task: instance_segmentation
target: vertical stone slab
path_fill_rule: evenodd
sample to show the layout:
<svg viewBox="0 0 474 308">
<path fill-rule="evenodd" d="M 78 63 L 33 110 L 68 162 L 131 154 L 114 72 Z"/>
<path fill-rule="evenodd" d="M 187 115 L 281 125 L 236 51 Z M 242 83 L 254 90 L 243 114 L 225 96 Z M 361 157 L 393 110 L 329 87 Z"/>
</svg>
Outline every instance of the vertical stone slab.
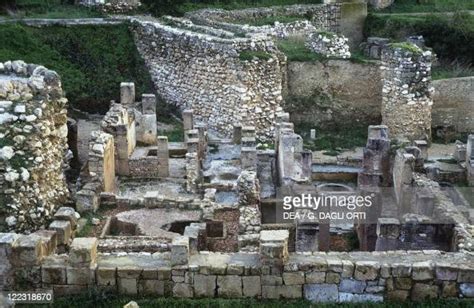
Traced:
<svg viewBox="0 0 474 308">
<path fill-rule="evenodd" d="M 432 94 L 434 90 L 431 79 L 432 52 L 427 50 L 426 51 L 413 44 L 408 43 L 404 43 L 384 49 L 382 56 L 383 65 L 382 116 L 383 124 L 387 125 L 390 131 L 391 136 L 400 140 L 425 140 L 429 141 L 431 138 L 431 111 L 433 103 Z"/>
<path fill-rule="evenodd" d="M 135 84 L 131 82 L 122 82 L 120 85 L 120 103 L 125 106 L 132 106 L 135 102 Z"/>
<path fill-rule="evenodd" d="M 157 154 L 158 152 L 159 168 L 158 173 L 160 177 L 168 177 L 169 175 L 169 154 L 168 137 L 164 136 L 159 136 L 157 140 L 158 145 Z"/>
<path fill-rule="evenodd" d="M 190 130 L 194 128 L 193 115 L 193 110 L 191 109 L 187 109 L 182 112 L 183 121 L 184 131 Z"/>
<path fill-rule="evenodd" d="M 467 175 L 469 186 L 474 186 L 474 135 L 470 134 L 468 137 L 467 145 L 466 150 L 466 159 Z"/>
<path fill-rule="evenodd" d="M 238 123 L 235 123 L 233 127 L 233 143 L 237 145 L 241 143 L 242 135 L 242 124 Z"/>
<path fill-rule="evenodd" d="M 89 144 L 89 171 L 92 177 L 96 176 L 102 184 L 103 191 L 108 192 L 115 192 L 115 152 L 114 139 L 112 135 L 99 131 L 95 131 L 91 133 L 91 140 Z"/>
</svg>

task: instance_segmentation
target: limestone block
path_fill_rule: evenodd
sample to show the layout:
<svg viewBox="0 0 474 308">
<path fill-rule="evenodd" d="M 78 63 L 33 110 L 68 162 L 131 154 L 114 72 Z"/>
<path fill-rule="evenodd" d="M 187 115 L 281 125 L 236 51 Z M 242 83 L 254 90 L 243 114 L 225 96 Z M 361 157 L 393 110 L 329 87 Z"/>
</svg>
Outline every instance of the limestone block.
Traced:
<svg viewBox="0 0 474 308">
<path fill-rule="evenodd" d="M 92 263 L 96 263 L 98 242 L 97 238 L 75 238 L 72 243 L 70 249 L 70 264 L 74 266 L 82 266 L 89 265 Z"/>
<path fill-rule="evenodd" d="M 194 293 L 196 297 L 210 297 L 210 298 L 214 297 L 216 290 L 216 276 L 214 275 L 209 275 L 195 274 L 194 277 Z"/>
<path fill-rule="evenodd" d="M 346 260 L 342 260 L 343 267 L 343 271 L 341 275 L 344 278 L 349 278 L 353 276 L 354 272 L 355 264 L 350 261 Z"/>
<path fill-rule="evenodd" d="M 171 261 L 173 266 L 176 265 L 183 265 L 188 263 L 189 253 L 189 237 L 180 236 L 173 239 L 171 249 Z"/>
<path fill-rule="evenodd" d="M 387 292 L 387 297 L 386 295 L 387 300 L 394 302 L 402 302 L 406 301 L 409 295 L 409 291 L 403 290 L 395 290 Z"/>
<path fill-rule="evenodd" d="M 165 283 L 166 282 L 153 279 L 140 279 L 138 285 L 138 292 L 140 296 L 145 295 L 153 295 L 164 296 L 165 294 Z"/>
<path fill-rule="evenodd" d="M 415 281 L 421 281 L 432 280 L 434 276 L 434 269 L 432 263 L 428 261 L 424 262 L 417 262 L 413 264 L 412 269 L 412 279 Z"/>
<path fill-rule="evenodd" d="M 349 303 L 359 303 L 378 302 L 383 302 L 383 297 L 382 295 L 370 294 L 358 294 L 344 293 L 340 292 L 339 295 L 339 302 L 344 303 L 348 302 Z"/>
<path fill-rule="evenodd" d="M 173 288 L 173 296 L 179 298 L 192 298 L 193 296 L 193 289 L 191 285 L 190 284 L 182 283 L 176 283 Z"/>
<path fill-rule="evenodd" d="M 327 302 L 337 302 L 339 294 L 337 285 L 333 284 L 306 284 L 304 287 L 304 298 L 312 302 L 322 303 Z"/>
<path fill-rule="evenodd" d="M 474 296 L 474 283 L 463 283 L 459 285 L 459 288 L 461 293 L 464 297 L 473 298 Z"/>
<path fill-rule="evenodd" d="M 438 287 L 439 286 L 420 283 L 415 283 L 411 292 L 411 300 L 416 301 L 424 301 L 438 298 Z"/>
<path fill-rule="evenodd" d="M 474 283 L 474 269 L 470 268 L 462 268 L 461 270 L 460 268 L 458 275 L 458 279 L 457 281 L 462 283 L 463 282 Z"/>
<path fill-rule="evenodd" d="M 325 282 L 326 277 L 326 273 L 324 272 L 309 272 L 311 273 L 306 273 L 306 283 L 311 284 L 320 284 Z"/>
<path fill-rule="evenodd" d="M 227 276 L 219 276 L 217 277 L 218 295 L 219 297 L 230 298 L 237 298 L 242 297 L 242 278 L 239 276 L 233 275 L 229 275 Z"/>
<path fill-rule="evenodd" d="M 50 230 L 39 230 L 34 233 L 34 234 L 42 238 L 43 248 L 44 255 L 47 256 L 52 254 L 55 252 L 57 245 L 57 235 L 56 231 Z"/>
<path fill-rule="evenodd" d="M 260 297 L 262 293 L 261 280 L 260 276 L 244 276 L 242 277 L 243 289 L 243 296 L 246 297 Z"/>
<path fill-rule="evenodd" d="M 78 211 L 78 212 L 83 213 L 89 211 L 91 211 L 96 212 L 99 206 L 99 195 L 95 191 L 83 189 L 79 191 L 76 195 L 77 196 L 76 207 Z"/>
<path fill-rule="evenodd" d="M 69 221 L 65 221 L 55 220 L 50 224 L 48 229 L 56 231 L 57 235 L 57 239 L 58 245 L 69 245 L 71 237 L 72 237 L 72 227 L 70 222 Z"/>
<path fill-rule="evenodd" d="M 97 284 L 100 286 L 116 286 L 117 282 L 117 269 L 114 267 L 99 267 L 97 270 Z"/>
<path fill-rule="evenodd" d="M 130 82 L 122 82 L 120 85 L 120 103 L 125 106 L 130 106 L 134 104 L 135 102 L 135 87 L 134 83 Z"/>
<path fill-rule="evenodd" d="M 399 220 L 394 218 L 380 218 L 378 219 L 377 228 L 377 236 L 380 237 L 390 238 L 394 239 L 398 239 L 400 232 L 401 225 Z"/>
<path fill-rule="evenodd" d="M 118 288 L 119 294 L 124 295 L 136 295 L 138 294 L 138 290 L 137 279 L 133 278 L 119 278 L 117 279 L 118 283 Z"/>
<path fill-rule="evenodd" d="M 406 290 L 410 290 L 412 286 L 413 282 L 411 278 L 403 277 L 405 278 L 395 278 L 395 286 L 397 289 Z"/>
<path fill-rule="evenodd" d="M 31 266 L 41 265 L 40 264 L 44 256 L 42 238 L 37 235 L 32 234 L 30 235 L 22 235 L 13 243 L 12 248 L 10 259 L 11 264 L 16 267 Z"/>
<path fill-rule="evenodd" d="M 153 94 L 142 94 L 142 101 L 141 99 L 142 105 L 142 113 L 145 114 L 154 114 L 156 117 L 156 96 Z"/>
<path fill-rule="evenodd" d="M 71 224 L 72 229 L 75 229 L 77 224 L 76 213 L 74 209 L 70 207 L 60 207 L 56 212 L 54 215 L 55 220 L 60 220 L 69 221 Z"/>
<path fill-rule="evenodd" d="M 260 254 L 264 257 L 268 258 L 273 259 L 287 260 L 288 256 L 288 242 L 289 234 L 288 230 L 277 230 L 267 231 L 265 230 L 260 232 Z"/>
<path fill-rule="evenodd" d="M 41 269 L 42 275 L 42 280 L 43 284 L 66 284 L 67 280 L 66 279 L 66 267 L 62 265 L 43 265 Z"/>
<path fill-rule="evenodd" d="M 355 279 L 360 280 L 374 280 L 378 277 L 380 266 L 380 264 L 376 262 L 370 261 L 357 261 L 356 263 L 354 275 Z"/>
<path fill-rule="evenodd" d="M 442 285 L 441 297 L 446 298 L 454 297 L 458 297 L 459 295 L 459 291 L 457 286 L 455 282 L 451 281 L 444 281 Z"/>
<path fill-rule="evenodd" d="M 67 267 L 66 270 L 67 279 L 67 283 L 71 285 L 94 285 L 95 283 L 95 267 L 81 267 L 77 268 L 73 267 Z"/>
<path fill-rule="evenodd" d="M 294 272 L 290 273 L 283 273 L 283 281 L 285 285 L 301 285 L 305 283 L 305 276 L 303 272 Z"/>
<path fill-rule="evenodd" d="M 339 290 L 340 292 L 351 293 L 355 293 L 359 294 L 364 293 L 365 287 L 366 289 L 367 284 L 365 281 L 361 281 L 352 279 L 343 279 L 340 284 L 339 286 Z"/>
<path fill-rule="evenodd" d="M 457 280 L 458 276 L 458 268 L 447 263 L 437 263 L 436 266 L 435 270 L 436 278 L 439 280 L 449 281 L 453 281 Z"/>
<path fill-rule="evenodd" d="M 410 264 L 402 263 L 396 263 L 392 264 L 392 276 L 395 277 L 411 277 L 412 267 Z"/>
</svg>

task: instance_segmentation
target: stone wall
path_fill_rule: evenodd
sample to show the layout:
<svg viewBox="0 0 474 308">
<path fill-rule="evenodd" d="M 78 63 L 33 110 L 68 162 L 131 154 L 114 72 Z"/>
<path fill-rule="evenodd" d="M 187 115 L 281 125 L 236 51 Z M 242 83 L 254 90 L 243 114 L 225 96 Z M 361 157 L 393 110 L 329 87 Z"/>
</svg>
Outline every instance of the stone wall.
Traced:
<svg viewBox="0 0 474 308">
<path fill-rule="evenodd" d="M 67 201 L 69 194 L 63 173 L 66 155 L 68 150 L 67 141 L 67 112 L 66 108 L 67 100 L 63 95 L 60 79 L 56 72 L 48 70 L 44 67 L 31 64 L 27 64 L 22 61 L 0 63 L 0 219 L 2 225 L 5 221 L 7 229 L 25 232 L 33 231 L 45 225 L 60 205 Z"/>
<path fill-rule="evenodd" d="M 411 141 L 418 139 L 423 140 L 431 140 L 431 111 L 433 103 L 432 94 L 434 90 L 431 83 L 431 74 L 432 52 L 428 50 L 424 51 L 413 44 L 406 43 L 402 46 L 395 46 L 383 50 L 382 54 L 383 72 L 382 123 L 388 126 L 392 138 L 401 139 L 407 139 Z"/>
<path fill-rule="evenodd" d="M 188 237 L 178 237 L 171 245 L 171 253 L 97 253 L 98 241 L 94 238 L 77 238 L 72 242 L 69 253 L 61 255 L 54 253 L 54 244 L 50 244 L 53 250 L 42 250 L 45 240 L 36 235 L 26 236 L 13 236 L 9 234 L 0 234 L 0 246 L 7 252 L 2 255 L 2 263 L 11 262 L 9 274 L 23 278 L 13 280 L 14 290 L 21 290 L 16 283 L 29 282 L 25 286 L 41 285 L 53 289 L 56 297 L 87 293 L 92 290 L 104 291 L 127 296 L 165 296 L 181 298 L 217 297 L 224 298 L 296 299 L 303 298 L 315 302 L 379 302 L 387 300 L 402 302 L 406 300 L 423 301 L 441 298 L 474 298 L 474 260 L 470 255 L 463 253 L 444 253 L 437 251 L 417 251 L 408 253 L 404 251 L 336 253 L 287 253 L 288 231 L 272 231 L 261 231 L 262 244 L 260 253 L 193 253 Z"/>
<path fill-rule="evenodd" d="M 312 123 L 316 126 L 342 125 L 354 121 L 363 126 L 381 123 L 382 79 L 379 60 L 368 63 L 355 63 L 345 60 L 330 60 L 326 62 L 289 62 L 287 66 L 288 73 L 284 109 L 291 113 L 291 118 L 294 123 Z M 435 89 L 433 97 L 432 116 L 432 127 L 449 127 L 460 133 L 474 132 L 474 101 L 472 97 L 474 81 L 474 77 L 465 77 L 439 80 L 435 80 L 431 83 Z"/>
<path fill-rule="evenodd" d="M 156 88 L 167 102 L 179 106 L 182 110 L 190 108 L 195 110 L 196 121 L 207 123 L 210 129 L 225 135 L 231 136 L 234 123 L 240 122 L 244 125 L 256 125 L 258 137 L 265 139 L 272 137 L 274 114 L 280 109 L 282 82 L 280 55 L 269 38 L 239 38 L 229 39 L 205 34 L 201 26 L 199 33 L 191 24 L 178 28 L 169 26 L 156 20 L 150 21 L 134 18 L 131 23 L 138 49 L 150 71 Z M 249 61 L 242 61 L 239 57 L 240 53 L 249 50 L 264 52 L 269 59 L 256 59 Z"/>
</svg>

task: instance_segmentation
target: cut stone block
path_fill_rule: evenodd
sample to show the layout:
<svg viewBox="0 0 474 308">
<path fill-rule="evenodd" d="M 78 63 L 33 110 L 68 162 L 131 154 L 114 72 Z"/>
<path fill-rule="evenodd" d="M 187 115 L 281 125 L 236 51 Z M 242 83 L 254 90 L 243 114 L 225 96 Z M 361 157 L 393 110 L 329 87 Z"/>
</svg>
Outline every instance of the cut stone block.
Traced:
<svg viewBox="0 0 474 308">
<path fill-rule="evenodd" d="M 69 245 L 71 237 L 72 237 L 72 227 L 70 222 L 68 221 L 55 220 L 50 224 L 48 229 L 56 231 L 57 235 L 57 241 L 58 245 Z"/>
<path fill-rule="evenodd" d="M 98 242 L 97 238 L 77 238 L 73 240 L 70 249 L 70 264 L 74 266 L 88 266 L 92 263 L 96 263 Z"/>
</svg>

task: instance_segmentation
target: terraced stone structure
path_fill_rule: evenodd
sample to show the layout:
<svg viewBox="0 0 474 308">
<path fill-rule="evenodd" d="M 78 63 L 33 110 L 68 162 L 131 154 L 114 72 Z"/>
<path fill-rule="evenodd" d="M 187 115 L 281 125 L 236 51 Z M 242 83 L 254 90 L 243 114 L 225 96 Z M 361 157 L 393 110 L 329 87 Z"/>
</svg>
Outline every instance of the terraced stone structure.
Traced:
<svg viewBox="0 0 474 308">
<path fill-rule="evenodd" d="M 66 156 L 68 151 L 67 138 L 68 131 L 66 106 L 68 101 L 64 96 L 58 74 L 41 66 L 26 63 L 22 61 L 0 63 L 0 189 L 1 221 L 6 223 L 6 229 L 22 232 L 35 230 L 45 225 L 55 212 L 59 206 L 68 200 L 69 194 L 64 175 Z"/>
</svg>

